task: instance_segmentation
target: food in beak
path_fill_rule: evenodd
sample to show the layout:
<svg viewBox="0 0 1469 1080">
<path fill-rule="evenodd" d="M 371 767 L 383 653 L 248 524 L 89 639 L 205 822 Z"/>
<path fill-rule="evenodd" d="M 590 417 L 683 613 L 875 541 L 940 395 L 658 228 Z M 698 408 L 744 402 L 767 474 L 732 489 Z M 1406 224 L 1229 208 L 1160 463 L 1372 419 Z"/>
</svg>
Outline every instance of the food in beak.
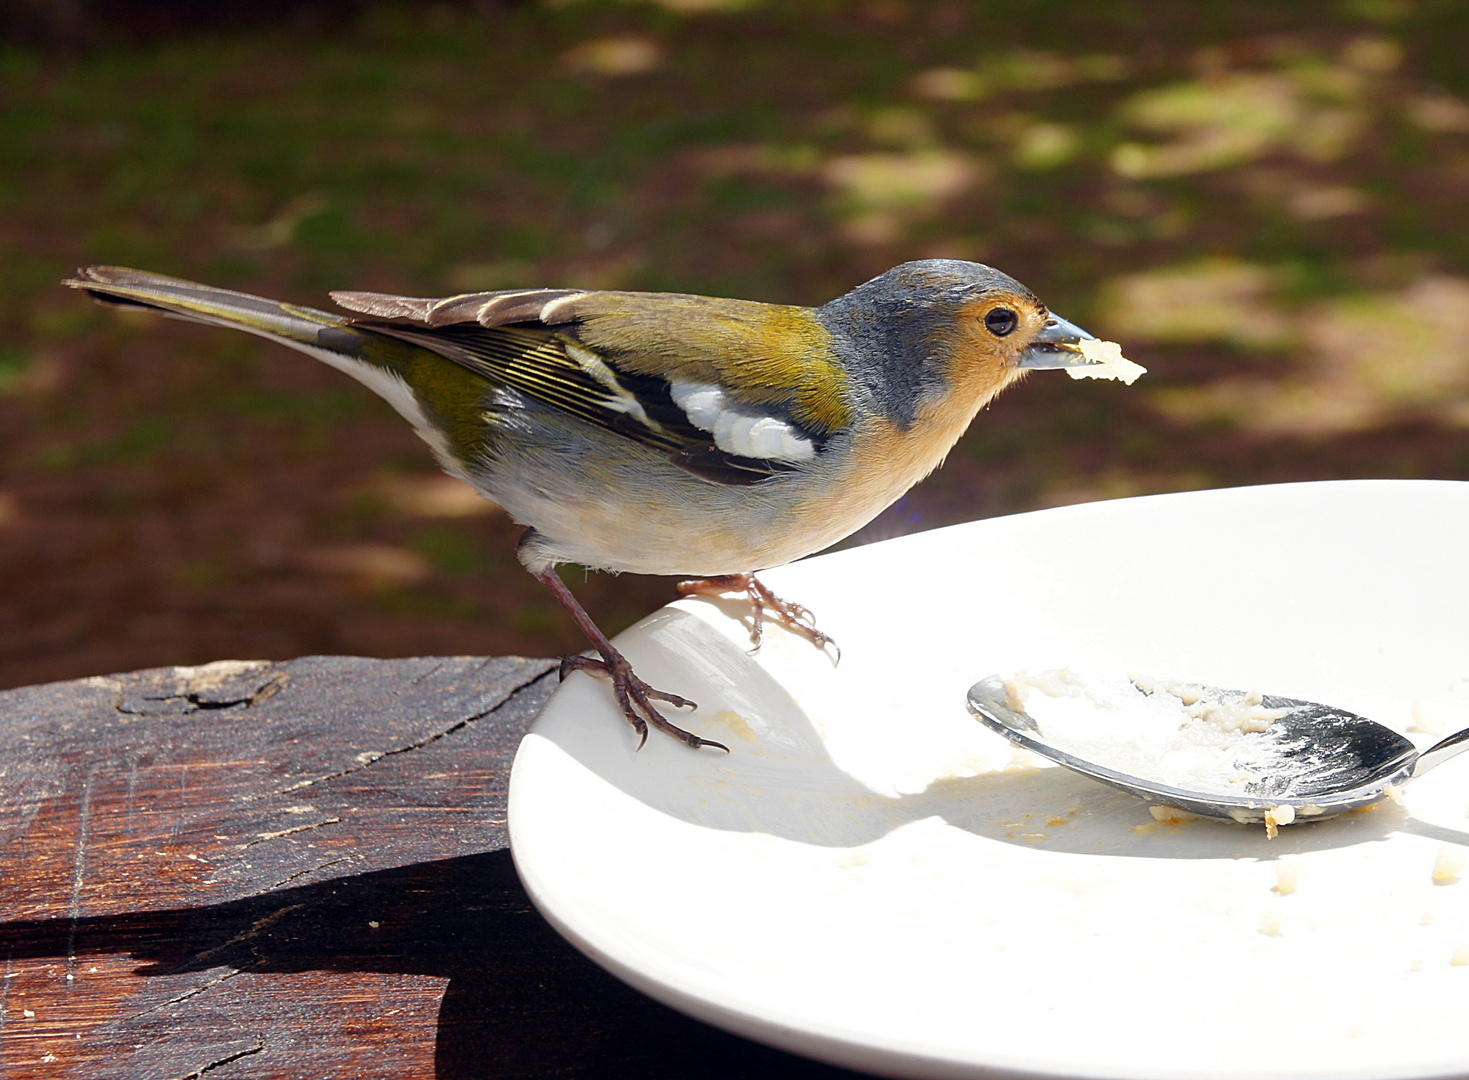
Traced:
<svg viewBox="0 0 1469 1080">
<path fill-rule="evenodd" d="M 1079 366 L 1069 366 L 1065 369 L 1072 379 L 1103 379 L 1118 380 L 1129 386 L 1146 372 L 1146 368 L 1125 358 L 1118 343 L 1090 338 L 1084 338 L 1077 341 L 1076 348 L 1090 364 Z"/>
</svg>

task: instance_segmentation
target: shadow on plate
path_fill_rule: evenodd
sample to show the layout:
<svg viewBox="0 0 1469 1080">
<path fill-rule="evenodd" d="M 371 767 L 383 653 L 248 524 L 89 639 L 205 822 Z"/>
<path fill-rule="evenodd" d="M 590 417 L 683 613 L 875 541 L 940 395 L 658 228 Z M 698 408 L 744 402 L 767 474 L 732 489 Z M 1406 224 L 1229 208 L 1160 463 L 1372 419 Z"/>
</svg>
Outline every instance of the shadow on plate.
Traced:
<svg viewBox="0 0 1469 1080">
<path fill-rule="evenodd" d="M 784 686 L 748 653 L 693 614 L 669 608 L 643 625 L 645 633 L 627 648 L 636 667 L 654 686 L 700 686 L 698 713 L 671 714 L 702 734 L 730 743 L 732 753 L 698 752 L 655 735 L 640 752 L 630 732 L 610 723 L 599 698 L 607 689 L 586 679 L 578 686 L 569 681 L 535 729 L 585 768 L 651 808 L 706 829 L 766 833 L 802 843 L 847 848 L 870 843 L 905 825 L 935 817 L 976 836 L 1044 851 L 1137 858 L 1266 860 L 1381 840 L 1395 832 L 1409 831 L 1448 843 L 1466 843 L 1469 834 L 1412 819 L 1403 807 L 1389 803 L 1331 820 L 1287 827 L 1272 841 L 1262 828 L 1194 818 L 1170 825 L 1156 821 L 1143 802 L 1055 765 L 1024 766 L 936 781 L 922 791 L 893 797 L 877 792 L 837 765 L 817 724 Z M 732 602 L 710 601 L 735 619 L 743 608 Z"/>
</svg>

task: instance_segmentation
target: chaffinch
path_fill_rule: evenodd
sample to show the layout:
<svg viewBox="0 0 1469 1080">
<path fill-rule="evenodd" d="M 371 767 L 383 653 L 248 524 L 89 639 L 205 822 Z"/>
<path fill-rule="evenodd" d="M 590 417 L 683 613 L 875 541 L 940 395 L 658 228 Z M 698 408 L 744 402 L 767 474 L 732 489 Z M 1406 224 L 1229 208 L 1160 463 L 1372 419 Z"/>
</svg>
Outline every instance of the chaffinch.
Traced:
<svg viewBox="0 0 1469 1080">
<path fill-rule="evenodd" d="M 688 295 L 566 289 L 509 290 L 430 299 L 361 292 L 332 293 L 343 314 L 333 314 L 126 268 L 90 266 L 65 283 L 109 304 L 145 308 L 202 323 L 242 329 L 310 354 L 366 384 L 409 420 L 447 472 L 464 480 L 527 527 L 517 550 L 524 567 L 544 583 L 592 643 L 600 658 L 568 657 L 563 666 L 608 676 L 622 712 L 645 743 L 649 724 L 697 747 L 728 748 L 678 727 L 652 704 L 694 705 L 643 682 L 581 607 L 554 570 L 563 561 L 616 572 L 688 576 L 681 592 L 745 591 L 756 607 L 752 635 L 757 647 L 766 610 L 822 647 L 831 643 L 804 608 L 776 597 L 753 575 L 827 547 L 863 526 L 939 464 L 983 405 L 1029 369 L 1087 366 L 1078 346 L 1092 335 L 1053 315 L 1026 287 L 990 266 L 955 260 L 926 260 L 900 265 L 817 309 Z"/>
</svg>

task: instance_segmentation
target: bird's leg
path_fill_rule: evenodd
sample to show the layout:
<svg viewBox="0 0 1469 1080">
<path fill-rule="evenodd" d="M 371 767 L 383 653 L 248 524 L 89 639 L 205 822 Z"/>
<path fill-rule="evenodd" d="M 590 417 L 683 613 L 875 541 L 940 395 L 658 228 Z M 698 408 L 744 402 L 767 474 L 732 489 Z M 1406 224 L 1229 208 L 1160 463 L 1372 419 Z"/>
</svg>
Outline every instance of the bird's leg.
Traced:
<svg viewBox="0 0 1469 1080">
<path fill-rule="evenodd" d="M 807 636 L 822 650 L 831 644 L 840 660 L 840 648 L 830 636 L 816 627 L 812 613 L 802 605 L 779 597 L 752 574 L 744 573 L 679 582 L 676 589 L 681 596 L 717 594 L 742 591 L 748 596 L 754 611 L 750 637 L 756 651 L 762 644 L 766 611 L 770 612 L 784 625 Z"/>
<path fill-rule="evenodd" d="M 622 713 L 640 737 L 639 749 L 646 743 L 649 724 L 696 749 L 707 745 L 728 752 L 728 747 L 719 742 L 702 738 L 672 723 L 651 703 L 655 699 L 679 707 L 697 708 L 695 703 L 680 696 L 653 688 L 634 673 L 631 665 L 600 630 L 552 568 L 532 572 L 548 589 L 600 654 L 601 660 L 578 654 L 566 656 L 562 661 L 560 674 L 563 680 L 569 671 L 582 670 L 609 678 Z"/>
</svg>

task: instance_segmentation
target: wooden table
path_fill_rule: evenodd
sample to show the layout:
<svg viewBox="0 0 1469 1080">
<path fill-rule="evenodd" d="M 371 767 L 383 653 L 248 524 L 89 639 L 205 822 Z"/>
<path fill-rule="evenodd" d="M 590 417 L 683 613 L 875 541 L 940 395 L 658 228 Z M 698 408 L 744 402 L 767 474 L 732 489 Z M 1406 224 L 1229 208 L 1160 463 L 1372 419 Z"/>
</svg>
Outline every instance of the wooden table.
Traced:
<svg viewBox="0 0 1469 1080">
<path fill-rule="evenodd" d="M 556 682 L 552 660 L 466 657 L 385 661 L 348 657 L 310 657 L 282 663 L 225 662 L 23 688 L 0 693 L 0 1071 L 11 1078 L 462 1077 L 560 1076 L 701 1077 L 838 1077 L 855 1075 L 786 1055 L 687 1019 L 614 980 L 562 941 L 532 908 L 512 866 L 505 829 L 506 786 L 516 745 Z"/>
</svg>

